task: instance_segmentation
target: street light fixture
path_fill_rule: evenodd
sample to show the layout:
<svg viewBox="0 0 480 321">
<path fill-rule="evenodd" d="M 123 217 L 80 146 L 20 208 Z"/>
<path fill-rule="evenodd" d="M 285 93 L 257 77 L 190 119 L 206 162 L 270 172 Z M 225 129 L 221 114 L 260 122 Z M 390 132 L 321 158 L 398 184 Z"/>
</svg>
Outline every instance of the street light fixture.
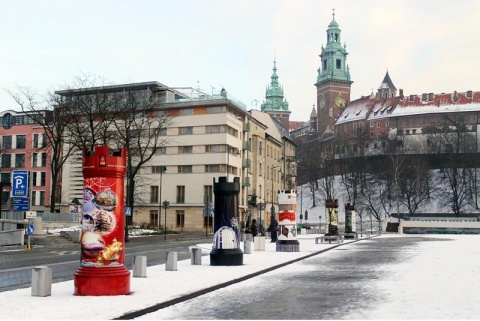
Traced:
<svg viewBox="0 0 480 321">
<path fill-rule="evenodd" d="M 160 219 L 161 211 L 162 205 L 161 207 L 162 191 L 162 175 L 166 170 L 166 166 L 160 166 L 160 176 L 159 193 L 159 207 L 157 221 L 157 228 L 159 231 L 160 227 Z"/>
<path fill-rule="evenodd" d="M 167 212 L 167 208 L 169 208 L 169 203 L 166 199 L 163 203 L 163 206 L 165 210 L 164 217 L 165 226 L 164 227 L 164 240 L 166 240 L 167 229 L 166 222 Z"/>
</svg>

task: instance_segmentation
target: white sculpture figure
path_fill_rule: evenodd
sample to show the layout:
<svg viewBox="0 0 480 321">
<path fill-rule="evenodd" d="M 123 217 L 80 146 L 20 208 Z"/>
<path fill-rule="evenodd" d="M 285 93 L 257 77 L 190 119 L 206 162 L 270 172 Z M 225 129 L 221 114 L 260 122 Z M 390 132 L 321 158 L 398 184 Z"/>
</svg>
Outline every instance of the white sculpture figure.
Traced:
<svg viewBox="0 0 480 321">
<path fill-rule="evenodd" d="M 233 249 L 238 248 L 236 235 L 233 229 L 227 226 L 224 226 L 217 230 L 217 231 L 214 235 L 214 239 L 212 248 L 215 249 Z"/>
</svg>

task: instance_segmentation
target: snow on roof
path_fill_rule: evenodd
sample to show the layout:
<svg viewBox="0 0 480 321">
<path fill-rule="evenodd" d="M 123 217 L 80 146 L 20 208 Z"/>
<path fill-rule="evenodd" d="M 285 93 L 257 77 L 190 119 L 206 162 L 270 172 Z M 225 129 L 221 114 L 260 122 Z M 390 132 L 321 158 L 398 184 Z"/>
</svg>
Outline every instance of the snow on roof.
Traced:
<svg viewBox="0 0 480 321">
<path fill-rule="evenodd" d="M 443 113 L 451 113 L 480 111 L 480 92 L 469 91 L 462 93 L 456 92 L 452 93 L 411 95 L 392 97 L 387 99 L 371 98 L 363 97 L 357 100 L 350 102 L 336 121 L 336 125 L 361 120 L 371 120 L 382 119 L 392 117 L 416 115 L 423 115 Z"/>
<path fill-rule="evenodd" d="M 346 107 L 342 113 L 338 118 L 336 124 L 340 124 L 353 121 L 364 120 L 373 101 L 369 99 L 361 99 L 349 103 Z"/>
</svg>

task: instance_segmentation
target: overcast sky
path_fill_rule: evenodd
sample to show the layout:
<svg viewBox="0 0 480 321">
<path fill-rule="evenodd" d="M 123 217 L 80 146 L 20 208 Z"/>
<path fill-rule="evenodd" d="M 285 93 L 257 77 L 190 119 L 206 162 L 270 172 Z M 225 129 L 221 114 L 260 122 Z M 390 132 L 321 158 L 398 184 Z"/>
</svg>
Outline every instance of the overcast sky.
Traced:
<svg viewBox="0 0 480 321">
<path fill-rule="evenodd" d="M 73 82 L 73 78 L 85 74 L 106 78 L 111 84 L 156 81 L 172 87 L 199 87 L 208 93 L 224 88 L 250 108 L 259 109 L 272 73 L 274 56 L 276 58 L 279 78 L 291 111 L 291 120 L 307 120 L 316 101 L 315 83 L 320 62 L 319 54 L 322 46 L 326 44 L 326 30 L 332 19 L 332 8 L 335 8 L 335 18 L 342 32 L 342 42 L 346 43 L 352 83 L 352 100 L 376 90 L 388 69 L 395 87 L 404 89 L 406 95 L 413 94 L 479 90 L 480 58 L 480 0 L 365 0 L 361 1 L 295 0 L 218 0 L 134 0 L 71 1 L 63 0 L 0 0 L 0 88 L 14 90 L 17 85 L 31 88 L 39 92 L 61 89 L 64 85 Z M 9 95 L 0 89 L 0 110 L 19 109 Z"/>
</svg>

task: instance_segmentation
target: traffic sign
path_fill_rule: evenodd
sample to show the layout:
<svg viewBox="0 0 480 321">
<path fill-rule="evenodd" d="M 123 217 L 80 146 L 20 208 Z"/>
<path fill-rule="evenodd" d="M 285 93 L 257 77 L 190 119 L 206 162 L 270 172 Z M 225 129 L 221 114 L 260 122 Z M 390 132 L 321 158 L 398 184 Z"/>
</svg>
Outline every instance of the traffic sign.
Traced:
<svg viewBox="0 0 480 321">
<path fill-rule="evenodd" d="M 13 197 L 13 211 L 29 211 L 29 198 L 27 197 Z"/>
<path fill-rule="evenodd" d="M 13 170 L 12 173 L 12 183 L 11 181 L 12 192 L 11 196 L 14 197 L 28 197 L 28 171 L 24 170 Z"/>
<path fill-rule="evenodd" d="M 29 235 L 33 235 L 34 231 L 34 226 L 33 224 L 29 224 L 27 228 L 27 234 Z"/>
<path fill-rule="evenodd" d="M 37 212 L 35 211 L 26 211 L 25 216 L 26 219 L 31 219 L 37 217 Z"/>
<path fill-rule="evenodd" d="M 128 216 L 132 216 L 131 209 L 131 207 L 126 207 L 124 208 L 125 210 L 125 215 Z"/>
</svg>

